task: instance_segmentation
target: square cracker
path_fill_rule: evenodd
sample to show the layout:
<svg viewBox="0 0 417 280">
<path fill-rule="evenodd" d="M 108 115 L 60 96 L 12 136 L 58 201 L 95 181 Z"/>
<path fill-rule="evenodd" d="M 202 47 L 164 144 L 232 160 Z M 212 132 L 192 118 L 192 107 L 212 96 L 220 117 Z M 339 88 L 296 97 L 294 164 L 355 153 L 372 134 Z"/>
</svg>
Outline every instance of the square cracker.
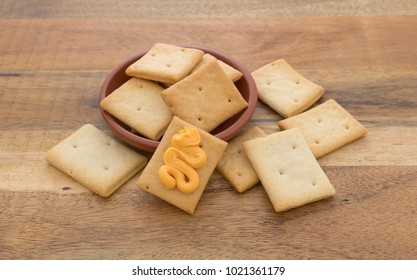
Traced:
<svg viewBox="0 0 417 280">
<path fill-rule="evenodd" d="M 319 158 L 330 152 L 363 136 L 367 133 L 367 129 L 361 124 L 348 112 L 334 100 L 331 99 L 301 114 L 278 122 L 278 126 L 283 130 L 294 128 L 298 128 L 301 132 L 306 140 L 316 158 Z"/>
<path fill-rule="evenodd" d="M 166 104 L 170 107 L 174 115 L 194 125 L 207 131 L 211 131 L 223 122 L 247 107 L 247 103 L 243 98 L 234 84 L 220 67 L 217 61 L 211 61 L 182 80 L 161 92 L 161 95 Z"/>
<path fill-rule="evenodd" d="M 161 43 L 156 43 L 146 54 L 127 68 L 126 73 L 127 75 L 171 84 L 175 83 L 184 78 L 196 66 L 203 56 L 204 52 L 200 50 L 191 48 L 187 48 Z"/>
<path fill-rule="evenodd" d="M 193 193 L 184 193 L 177 190 L 177 188 L 171 189 L 167 189 L 161 181 L 158 175 L 158 170 L 164 163 L 163 157 L 165 150 L 169 147 L 172 136 L 177 133 L 182 129 L 194 126 L 174 116 L 171 122 L 155 152 L 137 182 L 137 186 L 186 212 L 193 214 L 210 177 L 228 144 L 224 141 L 216 137 L 201 129 L 197 128 L 201 137 L 201 141 L 200 145 L 206 154 L 207 160 L 205 164 L 196 170 L 199 176 L 200 180 L 198 188 Z"/>
<path fill-rule="evenodd" d="M 222 69 L 230 79 L 234 82 L 238 80 L 242 77 L 242 73 L 236 69 L 211 55 L 212 54 L 205 53 L 202 58 L 200 62 L 192 69 L 191 73 L 192 73 L 199 69 L 211 61 L 216 60 L 219 64 Z"/>
<path fill-rule="evenodd" d="M 228 146 L 217 166 L 216 170 L 224 176 L 237 192 L 241 193 L 252 187 L 260 181 L 257 174 L 245 153 L 241 144 L 246 141 L 267 135 L 260 127 L 255 126 L 241 133 L 230 141 Z"/>
<path fill-rule="evenodd" d="M 123 184 L 146 165 L 147 161 L 146 157 L 133 151 L 100 130 L 90 124 L 86 124 L 47 152 L 45 156 L 46 160 L 51 164 L 82 184 L 89 189 L 103 197 L 108 197 Z"/>
<path fill-rule="evenodd" d="M 326 198 L 336 194 L 334 189 L 324 172 L 311 152 L 301 133 L 296 129 L 292 129 L 287 131 L 273 133 L 268 136 L 247 141 L 242 144 L 247 155 L 253 165 L 268 196 L 276 212 L 280 212 Z"/>
<path fill-rule="evenodd" d="M 138 78 L 132 78 L 125 83 L 101 101 L 100 106 L 109 113 L 124 123 L 128 125 L 136 131 L 146 137 L 153 140 L 158 140 L 162 135 L 168 126 L 172 118 L 172 112 L 162 99 L 160 93 L 164 88 L 154 82 Z"/>
<path fill-rule="evenodd" d="M 324 89 L 320 86 L 307 79 L 294 70 L 284 59 L 279 59 L 252 72 L 257 88 L 259 97 L 260 100 L 272 109 L 285 118 L 293 116 L 304 111 L 314 104 L 324 93 Z"/>
</svg>

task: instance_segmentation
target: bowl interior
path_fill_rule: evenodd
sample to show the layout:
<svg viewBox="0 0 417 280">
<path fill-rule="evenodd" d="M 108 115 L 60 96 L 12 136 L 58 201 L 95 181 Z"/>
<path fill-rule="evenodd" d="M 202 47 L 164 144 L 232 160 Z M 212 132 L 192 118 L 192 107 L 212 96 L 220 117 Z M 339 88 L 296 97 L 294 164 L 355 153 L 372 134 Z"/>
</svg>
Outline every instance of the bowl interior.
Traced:
<svg viewBox="0 0 417 280">
<path fill-rule="evenodd" d="M 224 122 L 214 129 L 211 133 L 222 140 L 227 141 L 236 135 L 239 131 L 249 120 L 255 109 L 257 101 L 257 93 L 255 83 L 250 73 L 236 61 L 231 58 L 226 56 L 219 52 L 199 47 L 191 47 L 197 48 L 213 56 L 238 70 L 242 73 L 242 77 L 235 84 L 242 96 L 248 103 L 248 107 Z M 131 128 L 109 114 L 100 107 L 101 113 L 106 123 L 117 137 L 123 141 L 139 149 L 149 152 L 154 152 L 159 144 L 159 141 L 152 140 L 131 132 Z M 147 52 L 143 52 L 135 55 L 125 61 L 112 70 L 105 80 L 100 90 L 99 98 L 99 102 L 131 78 L 125 74 L 126 68 L 145 54 Z"/>
</svg>

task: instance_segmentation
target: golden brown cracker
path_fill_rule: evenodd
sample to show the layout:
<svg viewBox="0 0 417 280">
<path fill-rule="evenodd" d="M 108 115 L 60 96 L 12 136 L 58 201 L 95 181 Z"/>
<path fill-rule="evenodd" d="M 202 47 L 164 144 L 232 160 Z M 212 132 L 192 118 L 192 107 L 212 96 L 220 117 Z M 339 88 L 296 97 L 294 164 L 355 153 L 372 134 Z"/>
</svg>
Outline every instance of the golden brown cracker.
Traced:
<svg viewBox="0 0 417 280">
<path fill-rule="evenodd" d="M 79 182 L 92 191 L 104 197 L 109 196 L 118 188 L 146 165 L 147 161 L 146 157 L 132 150 L 118 142 L 110 136 L 90 124 L 86 124 L 54 147 L 47 151 L 45 157 L 48 162 Z"/>
<path fill-rule="evenodd" d="M 156 43 L 146 54 L 127 68 L 126 73 L 127 75 L 156 81 L 171 84 L 175 83 L 182 79 L 189 74 L 192 69 L 196 66 L 203 56 L 204 52 L 198 49 L 181 47 L 173 45 L 160 43 Z"/>
<path fill-rule="evenodd" d="M 243 142 L 260 137 L 266 136 L 266 133 L 259 127 L 255 126 L 241 133 L 230 141 L 228 146 L 217 166 L 216 170 L 224 176 L 237 192 L 241 193 L 252 187 L 260 181 L 252 165 L 244 152 L 242 145 Z"/>
<path fill-rule="evenodd" d="M 279 59 L 275 61 L 267 64 L 252 72 L 258 91 L 259 99 L 279 114 L 285 118 L 293 116 L 304 111 L 314 104 L 324 93 L 324 88 L 307 79 L 297 72 L 283 59 Z"/>
<path fill-rule="evenodd" d="M 360 123 L 347 111 L 333 99 L 331 99 L 299 115 L 278 122 L 278 126 L 283 130 L 294 128 L 298 128 L 306 140 L 316 158 L 320 158 L 326 154 L 363 136 L 367 133 L 367 129 Z"/>
<path fill-rule="evenodd" d="M 171 189 L 167 189 L 159 178 L 158 173 L 159 168 L 165 164 L 163 158 L 165 150 L 169 147 L 172 136 L 182 129 L 189 127 L 194 127 L 193 125 L 184 121 L 177 117 L 174 117 L 171 122 L 155 152 L 137 182 L 138 186 L 148 192 L 177 207 L 182 210 L 191 214 L 194 213 L 196 207 L 206 186 L 209 179 L 222 155 L 228 144 L 224 141 L 216 137 L 201 129 L 198 129 L 201 139 L 200 145 L 206 154 L 207 158 L 206 163 L 201 167 L 196 170 L 199 176 L 200 180 L 198 188 L 193 193 L 186 193 L 180 192 L 177 188 Z"/>
<path fill-rule="evenodd" d="M 125 83 L 101 101 L 100 105 L 103 109 L 147 138 L 154 140 L 159 140 L 172 119 L 172 112 L 162 99 L 160 93 L 164 88 L 154 82 L 138 78 L 131 78 Z"/>
<path fill-rule="evenodd" d="M 161 95 L 166 104 L 170 107 L 174 115 L 202 129 L 210 132 L 219 125 L 248 106 L 247 102 L 243 98 L 239 91 L 231 80 L 226 75 L 219 65 L 217 61 L 212 61 L 202 67 L 179 82 L 161 92 Z"/>
<path fill-rule="evenodd" d="M 262 137 L 247 141 L 242 144 L 247 155 L 254 167 L 266 191 L 275 211 L 280 212 L 326 198 L 334 195 L 335 191 L 329 180 L 311 152 L 301 133 L 296 129 L 291 129 L 287 131 L 278 132 Z"/>
</svg>

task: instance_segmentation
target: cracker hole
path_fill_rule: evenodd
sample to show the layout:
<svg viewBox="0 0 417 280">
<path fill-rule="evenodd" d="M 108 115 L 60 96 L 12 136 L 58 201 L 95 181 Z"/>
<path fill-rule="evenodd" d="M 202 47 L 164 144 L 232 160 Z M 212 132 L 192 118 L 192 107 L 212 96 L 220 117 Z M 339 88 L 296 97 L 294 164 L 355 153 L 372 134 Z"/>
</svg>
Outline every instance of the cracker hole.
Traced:
<svg viewBox="0 0 417 280">
<path fill-rule="evenodd" d="M 107 166 L 103 166 L 104 171 L 105 170 L 108 170 L 110 168 Z"/>
<path fill-rule="evenodd" d="M 172 66 L 171 64 L 166 64 L 166 65 L 168 68 Z"/>
<path fill-rule="evenodd" d="M 297 79 L 293 82 L 295 82 L 295 84 L 299 85 L 300 84 L 300 80 Z"/>
<path fill-rule="evenodd" d="M 239 176 L 239 177 L 243 175 L 243 174 L 239 172 L 239 173 L 236 174 Z"/>
<path fill-rule="evenodd" d="M 271 66 L 275 66 L 277 64 L 275 63 L 271 63 Z"/>
<path fill-rule="evenodd" d="M 73 144 L 72 146 L 75 150 L 78 146 L 77 144 Z"/>
<path fill-rule="evenodd" d="M 242 150 L 238 150 L 237 153 L 240 154 L 242 153 Z"/>
<path fill-rule="evenodd" d="M 140 83 L 139 88 L 143 88 L 143 84 L 141 84 Z"/>
<path fill-rule="evenodd" d="M 231 98 L 229 98 L 228 101 L 230 104 L 232 102 Z"/>
<path fill-rule="evenodd" d="M 284 171 L 283 170 L 279 170 L 279 174 L 282 175 L 284 174 Z"/>
<path fill-rule="evenodd" d="M 185 52 L 185 49 L 183 48 L 182 47 L 181 52 Z"/>
<path fill-rule="evenodd" d="M 345 125 L 345 129 L 348 129 L 346 130 L 350 129 L 350 126 L 349 125 Z"/>
<path fill-rule="evenodd" d="M 111 146 L 112 143 L 109 141 L 105 144 L 107 144 L 107 146 Z"/>
<path fill-rule="evenodd" d="M 314 180 L 312 183 L 312 186 L 316 186 L 316 182 Z"/>
<path fill-rule="evenodd" d="M 320 119 L 318 119 L 317 122 L 320 123 L 323 121 Z"/>
<path fill-rule="evenodd" d="M 156 55 L 157 54 L 153 53 L 152 52 L 151 57 L 155 57 Z"/>
<path fill-rule="evenodd" d="M 204 88 L 200 87 L 198 89 L 199 91 L 203 91 L 201 90 Z"/>
<path fill-rule="evenodd" d="M 203 145 L 201 144 L 198 145 L 200 146 L 198 147 L 203 148 Z"/>
<path fill-rule="evenodd" d="M 196 118 L 199 120 L 197 121 L 202 121 L 202 118 L 200 117 Z"/>
<path fill-rule="evenodd" d="M 297 146 L 294 144 L 293 146 L 292 144 L 292 149 L 295 150 Z"/>
<path fill-rule="evenodd" d="M 294 99 L 293 101 L 294 103 L 298 103 L 299 100 L 298 99 Z"/>
<path fill-rule="evenodd" d="M 149 190 L 149 186 L 145 186 L 146 189 Z"/>
<path fill-rule="evenodd" d="M 319 144 L 321 142 L 319 140 L 315 140 L 315 144 Z"/>
<path fill-rule="evenodd" d="M 270 85 L 272 83 L 269 81 L 265 84 Z"/>
<path fill-rule="evenodd" d="M 141 107 L 139 107 L 135 110 L 140 111 L 141 111 Z"/>
</svg>

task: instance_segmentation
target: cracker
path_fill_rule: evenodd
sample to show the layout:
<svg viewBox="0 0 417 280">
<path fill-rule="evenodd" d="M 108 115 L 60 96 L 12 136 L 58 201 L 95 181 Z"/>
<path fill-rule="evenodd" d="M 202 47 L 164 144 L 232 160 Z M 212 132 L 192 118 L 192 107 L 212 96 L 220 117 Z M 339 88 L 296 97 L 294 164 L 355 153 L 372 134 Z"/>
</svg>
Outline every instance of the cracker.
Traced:
<svg viewBox="0 0 417 280">
<path fill-rule="evenodd" d="M 211 55 L 212 54 L 205 53 L 200 61 L 191 72 L 192 73 L 199 69 L 211 61 L 216 60 L 219 64 L 222 69 L 230 79 L 234 82 L 238 80 L 242 77 L 242 73 L 236 69 Z"/>
<path fill-rule="evenodd" d="M 296 129 L 292 129 L 287 131 L 273 133 L 268 136 L 247 141 L 242 144 L 247 155 L 253 165 L 268 196 L 276 212 L 280 212 L 330 197 L 336 193 L 334 189 L 324 172 L 311 152 L 301 133 Z"/>
<path fill-rule="evenodd" d="M 243 98 L 234 84 L 226 75 L 219 65 L 217 61 L 211 61 L 179 82 L 161 92 L 161 95 L 166 104 L 170 107 L 174 115 L 194 125 L 207 131 L 211 131 L 223 122 L 247 107 L 247 103 Z"/>
<path fill-rule="evenodd" d="M 156 43 L 146 54 L 127 68 L 126 73 L 127 75 L 171 84 L 175 83 L 184 78 L 198 63 L 201 59 L 204 53 L 203 51 L 197 49 L 181 47 L 162 43 Z"/>
<path fill-rule="evenodd" d="M 162 99 L 159 93 L 165 88 L 151 81 L 138 78 L 131 78 L 125 83 L 101 101 L 100 106 L 109 113 L 124 123 L 128 125 L 136 131 L 146 137 L 153 140 L 158 140 L 162 135 L 168 126 L 172 118 L 172 112 Z"/>
<path fill-rule="evenodd" d="M 198 129 L 201 139 L 200 145 L 206 154 L 207 160 L 204 165 L 196 170 L 200 178 L 200 182 L 198 187 L 193 193 L 185 193 L 181 192 L 176 189 L 167 189 L 161 181 L 158 175 L 158 171 L 161 166 L 164 165 L 163 157 L 165 150 L 169 147 L 172 136 L 185 127 L 193 127 L 192 125 L 174 116 L 171 122 L 155 152 L 137 182 L 137 186 L 149 192 L 167 202 L 190 214 L 194 213 L 196 207 L 207 184 L 209 179 L 222 155 L 228 144 L 224 141 L 216 137 L 201 129 Z"/>
<path fill-rule="evenodd" d="M 293 116 L 304 111 L 314 104 L 324 93 L 324 89 L 320 86 L 307 79 L 294 70 L 284 59 L 279 59 L 252 72 L 257 88 L 259 97 L 260 100 L 272 109 L 285 118 Z"/>
<path fill-rule="evenodd" d="M 361 124 L 348 112 L 334 100 L 331 99 L 301 114 L 278 122 L 278 126 L 283 130 L 294 128 L 298 128 L 301 132 L 306 140 L 316 158 L 320 158 L 326 154 L 363 136 L 367 133 L 367 129 Z"/>
<path fill-rule="evenodd" d="M 90 124 L 86 124 L 47 152 L 45 156 L 46 160 L 51 164 L 102 197 L 108 197 L 123 184 L 146 165 L 147 161 L 146 157 L 137 153 L 118 142 L 110 136 Z"/>
<path fill-rule="evenodd" d="M 255 126 L 245 131 L 230 141 L 228 146 L 217 166 L 216 170 L 224 176 L 237 192 L 241 193 L 256 185 L 259 181 L 257 174 L 245 153 L 242 146 L 243 142 L 260 137 L 266 136 L 266 133 L 259 127 Z"/>
</svg>

